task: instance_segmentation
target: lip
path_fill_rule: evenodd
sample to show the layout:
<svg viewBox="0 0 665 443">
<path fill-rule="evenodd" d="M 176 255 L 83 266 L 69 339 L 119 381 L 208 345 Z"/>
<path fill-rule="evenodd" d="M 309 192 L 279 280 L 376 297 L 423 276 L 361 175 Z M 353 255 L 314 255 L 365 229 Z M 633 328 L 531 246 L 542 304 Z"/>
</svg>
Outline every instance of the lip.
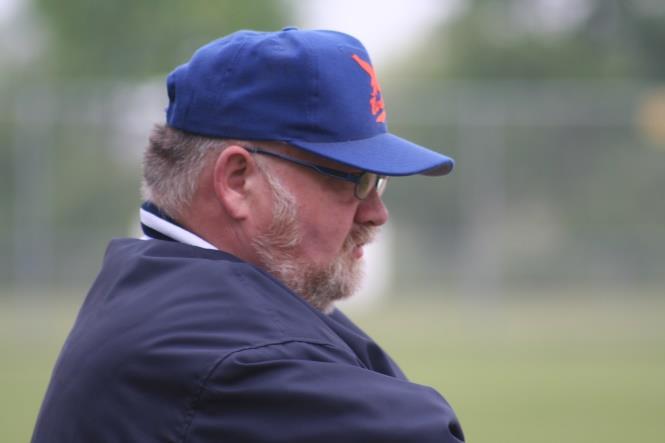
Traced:
<svg viewBox="0 0 665 443">
<path fill-rule="evenodd" d="M 356 245 L 353 249 L 353 256 L 355 259 L 359 259 L 363 257 L 364 254 L 363 245 Z"/>
</svg>

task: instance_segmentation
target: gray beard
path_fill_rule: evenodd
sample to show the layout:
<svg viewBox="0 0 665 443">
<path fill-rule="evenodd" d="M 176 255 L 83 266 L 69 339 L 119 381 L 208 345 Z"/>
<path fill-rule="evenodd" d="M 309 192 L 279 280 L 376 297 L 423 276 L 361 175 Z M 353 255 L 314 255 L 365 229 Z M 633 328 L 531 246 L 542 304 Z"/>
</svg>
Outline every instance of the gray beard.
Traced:
<svg viewBox="0 0 665 443">
<path fill-rule="evenodd" d="M 327 266 L 320 266 L 298 259 L 286 250 L 265 249 L 260 246 L 255 249 L 263 263 L 266 270 L 278 279 L 294 292 L 302 297 L 314 307 L 325 313 L 333 312 L 335 302 L 350 296 L 356 291 L 363 276 L 362 267 L 362 262 L 349 256 L 341 255 Z M 267 239 L 263 236 L 256 240 L 255 244 L 265 244 Z M 351 259 L 357 262 L 351 264 Z"/>
<path fill-rule="evenodd" d="M 252 241 L 253 248 L 265 270 L 275 277 L 317 309 L 325 313 L 331 313 L 334 309 L 334 303 L 352 295 L 358 288 L 363 276 L 363 261 L 353 258 L 353 250 L 356 246 L 370 242 L 374 237 L 378 228 L 371 226 L 355 225 L 345 241 L 339 254 L 330 264 L 323 266 L 312 263 L 297 255 L 297 248 L 302 243 L 297 220 L 297 205 L 293 196 L 271 174 L 265 174 L 273 190 L 273 218 L 267 230 Z"/>
</svg>

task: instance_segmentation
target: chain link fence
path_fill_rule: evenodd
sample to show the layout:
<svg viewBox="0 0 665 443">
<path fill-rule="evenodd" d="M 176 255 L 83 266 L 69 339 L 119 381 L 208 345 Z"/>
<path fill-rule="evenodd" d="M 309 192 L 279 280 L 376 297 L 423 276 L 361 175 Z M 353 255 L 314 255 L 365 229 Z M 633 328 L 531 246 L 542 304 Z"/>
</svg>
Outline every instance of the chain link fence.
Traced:
<svg viewBox="0 0 665 443">
<path fill-rule="evenodd" d="M 394 252 L 391 281 L 395 291 L 429 292 L 452 291 L 489 294 L 536 288 L 623 288 L 632 292 L 665 287 L 665 135 L 665 98 L 659 85 L 630 82 L 442 82 L 387 79 L 388 121 L 393 132 L 451 155 L 458 161 L 453 175 L 440 179 L 412 177 L 393 180 L 385 197 L 393 216 Z M 90 83 L 48 84 L 0 91 L 0 134 L 3 184 L 3 216 L 0 222 L 0 278 L 7 289 L 88 287 L 97 270 L 109 238 L 135 234 L 140 180 L 140 157 L 152 124 L 163 119 L 164 100 L 161 81 L 146 84 Z"/>
</svg>

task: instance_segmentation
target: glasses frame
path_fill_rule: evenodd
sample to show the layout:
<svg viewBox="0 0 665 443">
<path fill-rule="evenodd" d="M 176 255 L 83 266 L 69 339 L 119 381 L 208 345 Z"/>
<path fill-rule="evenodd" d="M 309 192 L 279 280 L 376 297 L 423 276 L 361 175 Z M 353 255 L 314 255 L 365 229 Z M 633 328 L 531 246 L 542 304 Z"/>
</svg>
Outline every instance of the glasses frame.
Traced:
<svg viewBox="0 0 665 443">
<path fill-rule="evenodd" d="M 354 195 L 357 199 L 362 200 L 366 199 L 371 193 L 375 189 L 380 197 L 383 193 L 387 184 L 388 176 L 378 174 L 366 171 L 357 173 L 343 171 L 336 169 L 327 167 L 281 154 L 265 150 L 255 146 L 243 146 L 244 149 L 251 153 L 264 155 L 276 158 L 309 168 L 321 174 L 345 181 L 354 183 Z M 365 183 L 371 183 L 367 189 L 366 192 L 361 192 Z"/>
</svg>

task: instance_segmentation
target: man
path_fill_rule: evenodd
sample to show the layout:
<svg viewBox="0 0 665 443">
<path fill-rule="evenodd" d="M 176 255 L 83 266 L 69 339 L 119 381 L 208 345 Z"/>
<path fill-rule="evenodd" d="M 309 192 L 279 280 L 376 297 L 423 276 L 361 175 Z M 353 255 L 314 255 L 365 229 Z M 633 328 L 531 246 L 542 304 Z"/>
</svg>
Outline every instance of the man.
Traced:
<svg viewBox="0 0 665 443">
<path fill-rule="evenodd" d="M 144 193 L 147 201 L 140 210 L 144 239 L 116 239 L 109 245 L 101 271 L 86 299 L 59 358 L 36 425 L 32 442 L 460 442 L 464 436 L 452 409 L 435 390 L 408 382 L 396 364 L 365 334 L 333 306 L 335 301 L 353 294 L 360 277 L 363 248 L 389 216 L 381 198 L 388 176 L 448 174 L 453 160 L 388 133 L 381 90 L 365 48 L 352 36 L 330 31 L 304 31 L 288 28 L 274 33 L 242 31 L 210 43 L 168 76 L 167 125 L 155 127 L 144 160 Z"/>
</svg>

